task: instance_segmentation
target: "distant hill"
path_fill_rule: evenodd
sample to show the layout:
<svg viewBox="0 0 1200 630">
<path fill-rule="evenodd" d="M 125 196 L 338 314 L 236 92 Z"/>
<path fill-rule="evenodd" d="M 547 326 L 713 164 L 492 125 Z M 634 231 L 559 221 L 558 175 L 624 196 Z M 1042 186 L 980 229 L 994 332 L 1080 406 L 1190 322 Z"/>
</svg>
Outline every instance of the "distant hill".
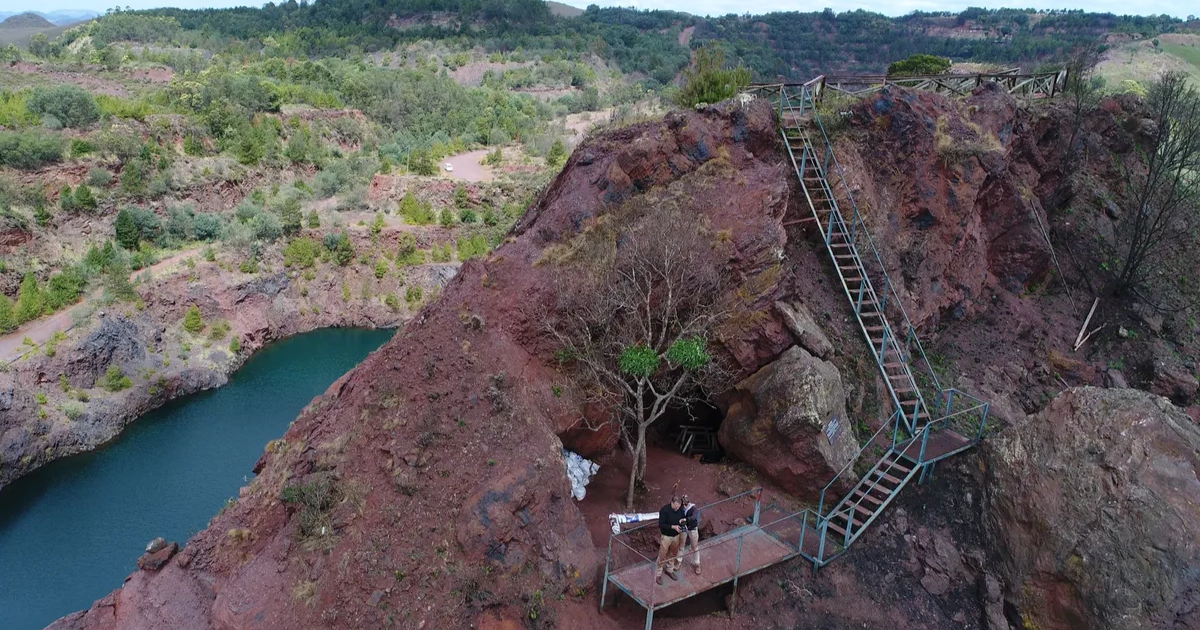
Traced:
<svg viewBox="0 0 1200 630">
<path fill-rule="evenodd" d="M 30 14 L 42 17 L 53 25 L 59 26 L 76 23 L 98 17 L 100 14 L 94 11 L 84 10 L 57 10 L 48 12 L 36 11 L 22 12 L 4 11 L 0 11 L 0 20 L 5 20 L 15 16 L 30 15 Z M 27 27 L 45 27 L 40 25 L 30 25 Z"/>
<path fill-rule="evenodd" d="M 35 13 L 28 12 L 9 17 L 0 22 L 0 28 L 4 28 L 8 29 L 15 28 L 54 28 L 54 23 Z"/>
<path fill-rule="evenodd" d="M 583 14 L 585 10 L 559 2 L 551 1 L 546 2 L 552 14 L 559 17 L 566 17 L 568 18 L 577 17 Z"/>
</svg>

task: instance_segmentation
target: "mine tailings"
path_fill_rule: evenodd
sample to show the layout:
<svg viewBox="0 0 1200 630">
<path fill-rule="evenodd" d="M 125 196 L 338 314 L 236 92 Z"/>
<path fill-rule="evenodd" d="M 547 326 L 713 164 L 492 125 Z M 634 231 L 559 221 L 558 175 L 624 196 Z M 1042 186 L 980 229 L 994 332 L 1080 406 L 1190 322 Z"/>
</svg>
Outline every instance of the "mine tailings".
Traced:
<svg viewBox="0 0 1200 630">
<path fill-rule="evenodd" d="M 0 617 L 6 630 L 38 630 L 66 613 L 85 608 L 122 584 L 149 540 L 159 537 L 182 542 L 204 527 L 253 475 L 251 470 L 267 442 L 281 437 L 302 408 L 338 378 L 393 336 L 393 330 L 323 329 L 283 340 L 258 352 L 223 387 L 177 400 L 140 418 L 110 444 L 98 450 L 54 462 L 0 491 Z"/>
</svg>

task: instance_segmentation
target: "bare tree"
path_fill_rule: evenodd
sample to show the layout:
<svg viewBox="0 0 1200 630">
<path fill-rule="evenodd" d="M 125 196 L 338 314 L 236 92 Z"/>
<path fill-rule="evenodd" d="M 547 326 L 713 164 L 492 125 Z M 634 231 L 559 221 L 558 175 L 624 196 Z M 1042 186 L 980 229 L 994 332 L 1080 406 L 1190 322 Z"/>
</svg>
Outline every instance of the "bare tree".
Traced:
<svg viewBox="0 0 1200 630">
<path fill-rule="evenodd" d="M 723 294 L 724 262 L 719 238 L 667 200 L 659 203 L 644 200 L 627 203 L 619 222 L 629 226 L 624 229 L 597 227 L 574 247 L 561 277 L 560 300 L 555 315 L 548 319 L 548 329 L 559 346 L 560 358 L 574 362 L 585 388 L 617 410 L 622 439 L 633 460 L 626 506 L 632 508 L 635 490 L 646 474 L 646 430 L 672 408 L 686 405 L 708 385 L 719 386 L 724 374 L 708 348 L 721 312 L 718 302 Z"/>
<path fill-rule="evenodd" d="M 1161 308 L 1173 301 L 1169 290 L 1153 298 L 1139 290 L 1161 277 L 1173 282 L 1193 277 L 1195 258 L 1200 212 L 1200 96 L 1183 73 L 1165 73 L 1149 90 L 1148 102 L 1151 115 L 1145 131 L 1152 139 L 1143 156 L 1143 169 L 1127 169 L 1125 180 L 1129 210 L 1120 224 L 1118 245 L 1123 252 L 1120 268 L 1111 286 L 1113 293 L 1132 292 Z M 1186 270 L 1185 276 L 1179 276 L 1176 272 Z"/>
<path fill-rule="evenodd" d="M 1083 147 L 1079 141 L 1085 116 L 1099 104 L 1101 83 L 1094 72 L 1102 56 L 1099 41 L 1093 40 L 1080 46 L 1073 51 L 1066 64 L 1067 75 L 1065 89 L 1065 95 L 1071 114 L 1070 135 L 1064 162 L 1066 174 L 1070 176 L 1079 168 L 1083 155 Z"/>
</svg>

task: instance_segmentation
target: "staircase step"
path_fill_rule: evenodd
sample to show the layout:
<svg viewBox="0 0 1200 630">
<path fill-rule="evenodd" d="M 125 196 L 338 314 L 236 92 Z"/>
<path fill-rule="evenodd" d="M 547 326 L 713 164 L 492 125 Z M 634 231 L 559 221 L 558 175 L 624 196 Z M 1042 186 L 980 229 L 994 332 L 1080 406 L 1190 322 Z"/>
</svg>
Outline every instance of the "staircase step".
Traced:
<svg viewBox="0 0 1200 630">
<path fill-rule="evenodd" d="M 879 469 L 877 469 L 869 476 L 874 476 L 898 485 L 902 483 L 902 480 L 886 473 Z"/>
<path fill-rule="evenodd" d="M 882 499 L 877 498 L 868 492 L 860 488 L 855 490 L 850 497 L 857 500 L 864 499 L 880 507 L 883 503 Z"/>
<path fill-rule="evenodd" d="M 867 518 L 870 518 L 874 513 L 874 511 L 862 506 L 861 503 L 856 503 L 853 504 L 855 511 L 863 515 Z"/>
<path fill-rule="evenodd" d="M 909 367 L 907 363 L 898 362 L 894 363 L 887 363 L 883 366 L 885 370 L 890 369 L 904 368 L 907 371 Z"/>
<path fill-rule="evenodd" d="M 907 475 L 911 470 L 911 468 L 903 466 L 899 461 L 899 459 L 885 459 L 884 462 L 888 464 L 889 468 L 898 470 Z"/>
</svg>

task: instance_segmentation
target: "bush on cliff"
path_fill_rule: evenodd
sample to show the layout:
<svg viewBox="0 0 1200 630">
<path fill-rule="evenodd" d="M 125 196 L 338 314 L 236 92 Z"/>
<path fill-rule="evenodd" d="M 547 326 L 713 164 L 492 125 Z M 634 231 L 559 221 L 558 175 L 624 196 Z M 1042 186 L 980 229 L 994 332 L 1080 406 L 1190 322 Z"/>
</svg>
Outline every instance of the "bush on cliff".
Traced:
<svg viewBox="0 0 1200 630">
<path fill-rule="evenodd" d="M 110 365 L 105 375 L 103 383 L 103 387 L 110 392 L 117 392 L 128 388 L 132 386 L 132 381 L 130 377 L 124 374 L 118 366 L 114 365 Z"/>
<path fill-rule="evenodd" d="M 193 304 L 186 312 L 184 320 L 184 329 L 191 334 L 196 334 L 202 331 L 206 325 L 198 307 Z"/>
</svg>

